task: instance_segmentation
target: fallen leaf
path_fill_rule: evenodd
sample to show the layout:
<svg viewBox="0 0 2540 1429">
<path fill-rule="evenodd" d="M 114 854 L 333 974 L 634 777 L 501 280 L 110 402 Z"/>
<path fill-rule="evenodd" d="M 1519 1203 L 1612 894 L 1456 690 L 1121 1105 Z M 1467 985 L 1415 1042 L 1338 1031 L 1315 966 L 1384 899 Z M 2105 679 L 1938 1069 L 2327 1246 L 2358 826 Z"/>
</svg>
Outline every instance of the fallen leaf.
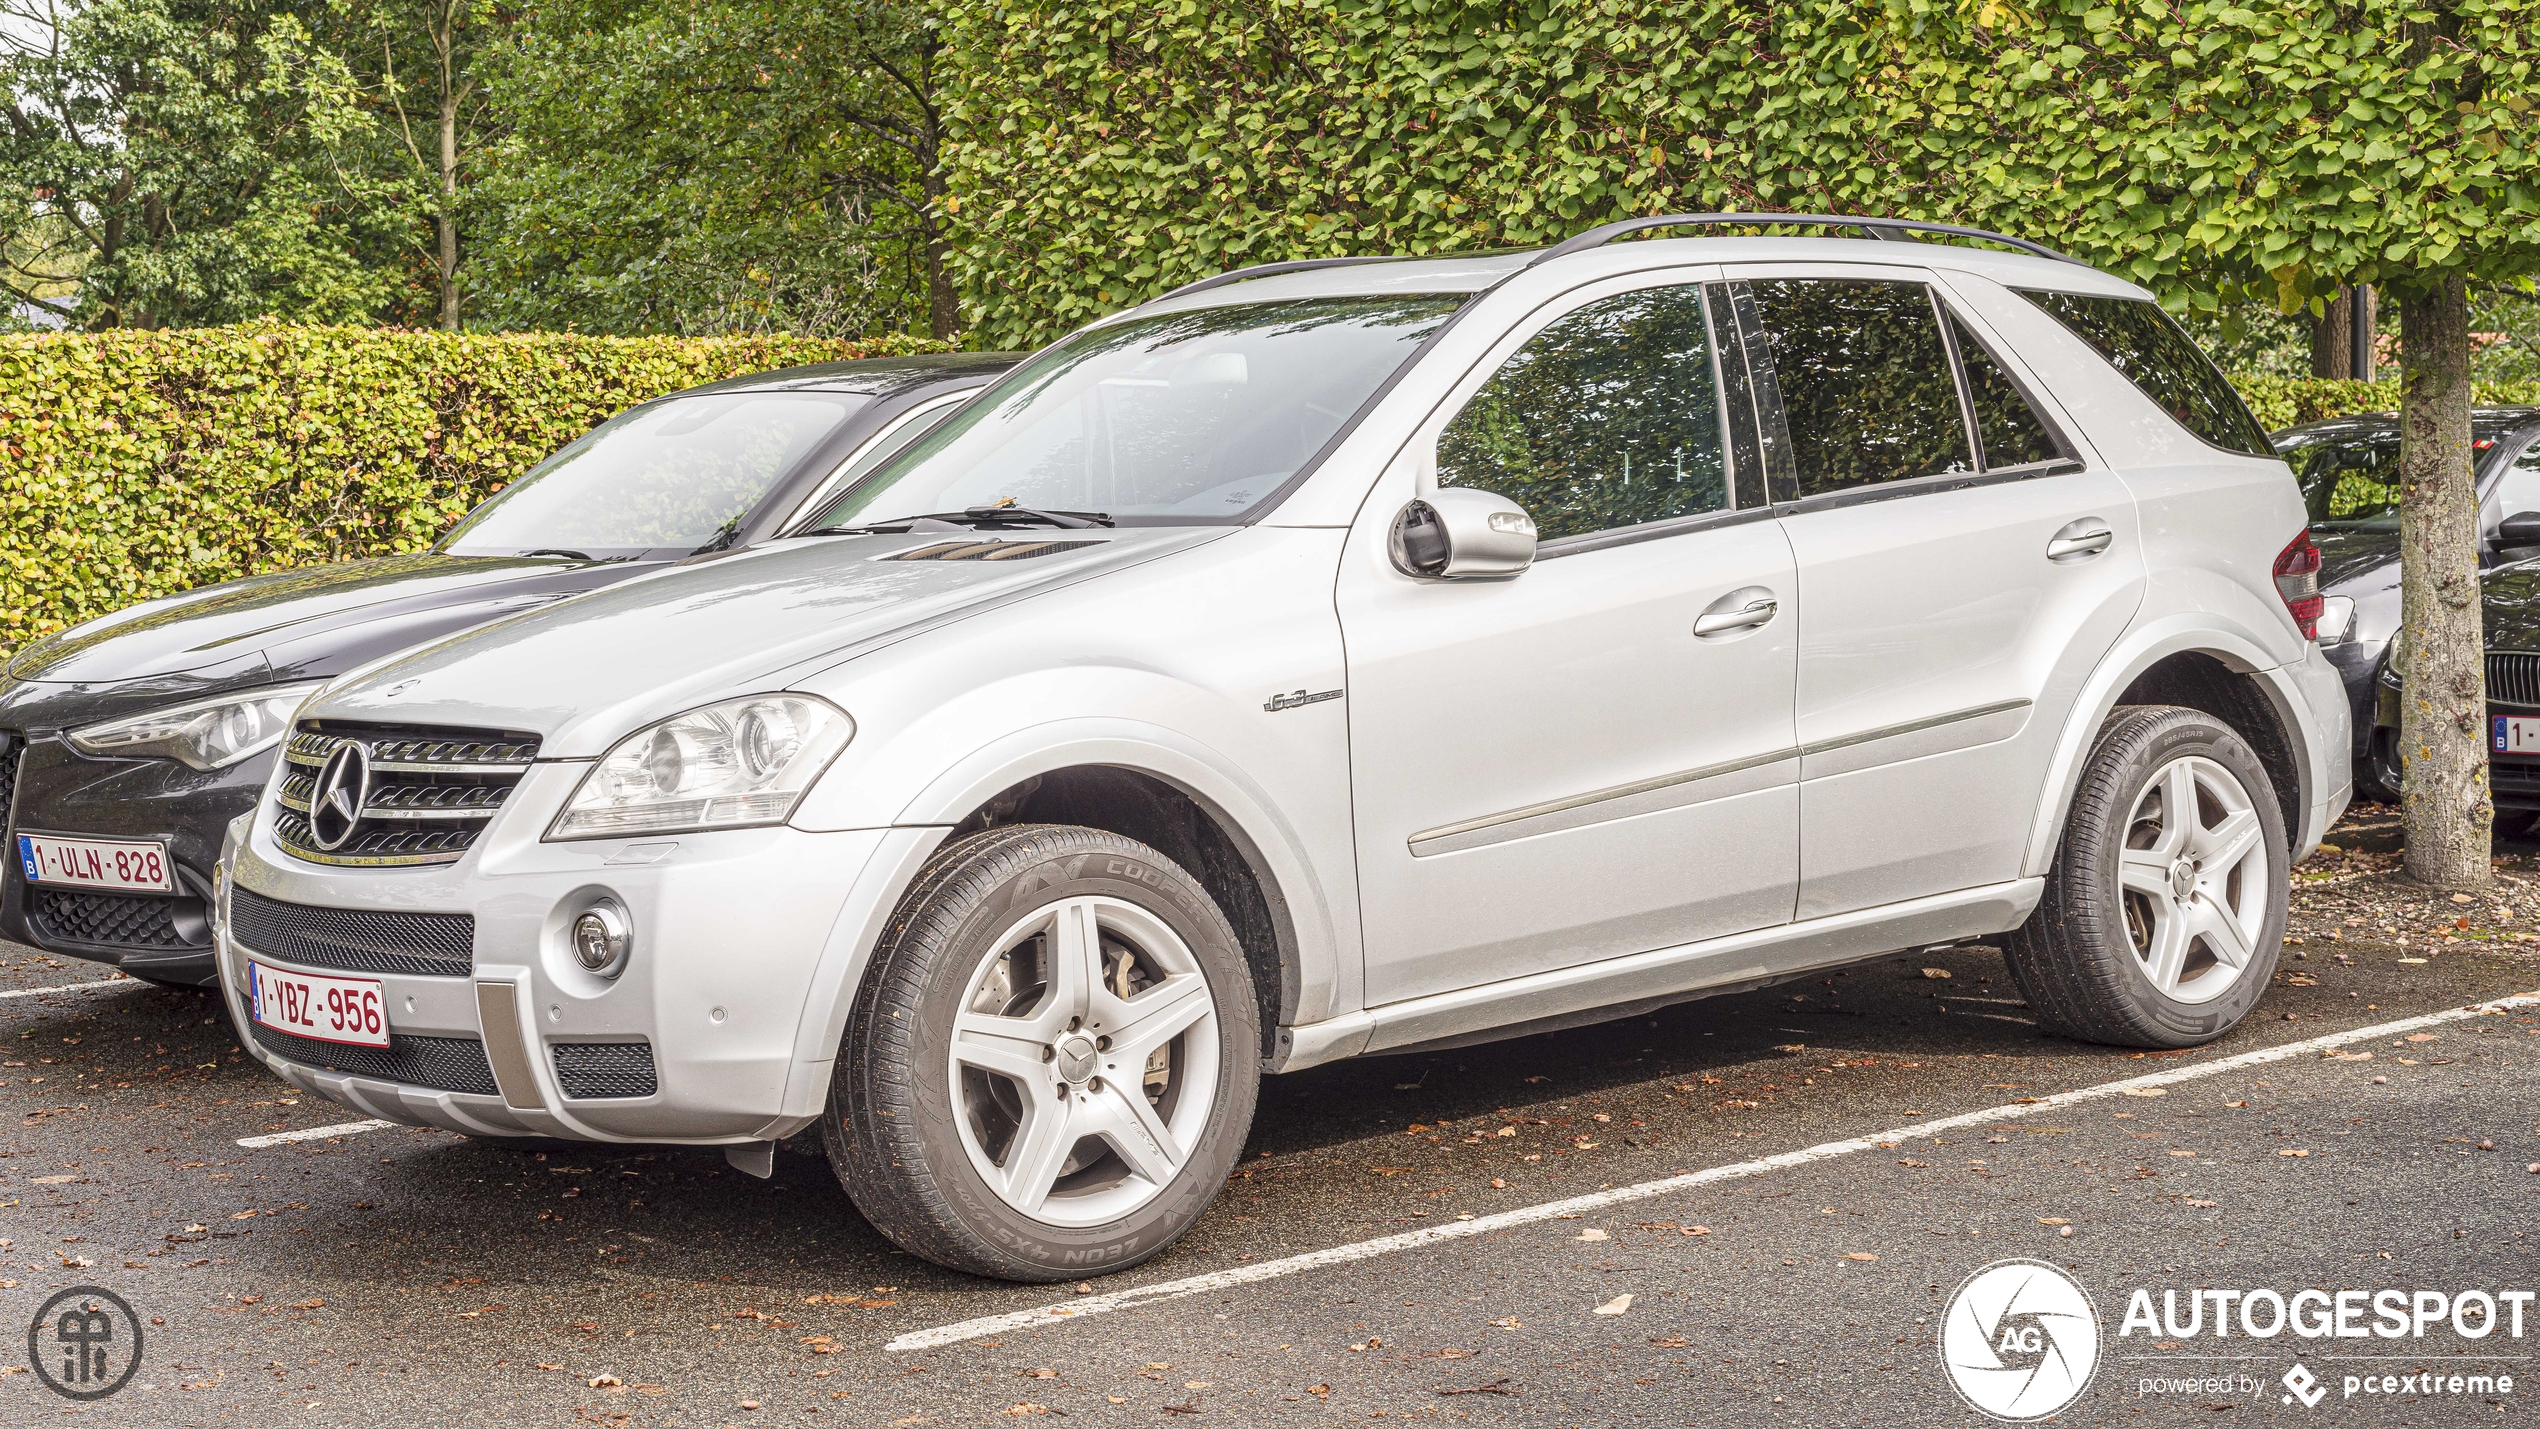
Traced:
<svg viewBox="0 0 2540 1429">
<path fill-rule="evenodd" d="M 624 1382 L 614 1375 L 602 1374 L 589 1378 L 586 1382 L 586 1386 L 592 1388 L 620 1387 Z"/>
<path fill-rule="evenodd" d="M 1588 1242 L 1597 1242 L 1609 1240 L 1608 1233 L 1601 1229 L 1591 1227 L 1584 1229 L 1574 1240 Z"/>
<path fill-rule="evenodd" d="M 1666 1337 L 1651 1337 L 1648 1342 L 1652 1345 L 1663 1348 L 1686 1348 L 1690 1342 L 1686 1336 L 1668 1336 Z"/>
<path fill-rule="evenodd" d="M 2049 1226 L 2061 1226 L 2070 1224 L 2068 1218 L 2052 1217 L 2050 1218 L 2038 1218 L 2038 1224 Z"/>
<path fill-rule="evenodd" d="M 2128 1088 L 2123 1090 L 2122 1095 L 2130 1097 L 2158 1097 L 2167 1095 L 2167 1088 L 2149 1087 L 2151 1088 Z"/>
<path fill-rule="evenodd" d="M 1594 1308 L 1593 1313 L 1600 1316 L 1618 1316 L 1626 1312 L 1630 1307 L 1634 1298 L 1632 1294 L 1626 1293 Z"/>
<path fill-rule="evenodd" d="M 1952 975 L 1949 970 L 1937 968 L 1924 968 L 1920 970 L 1922 978 L 1937 980 L 1949 980 Z"/>
<path fill-rule="evenodd" d="M 1858 1262 L 1875 1262 L 1880 1258 L 1876 1253 L 1857 1251 L 1844 1254 L 1845 1259 Z"/>
<path fill-rule="evenodd" d="M 2281 1157 L 2305 1158 L 2311 1153 L 2306 1149 L 2280 1149 L 2277 1154 Z"/>
</svg>

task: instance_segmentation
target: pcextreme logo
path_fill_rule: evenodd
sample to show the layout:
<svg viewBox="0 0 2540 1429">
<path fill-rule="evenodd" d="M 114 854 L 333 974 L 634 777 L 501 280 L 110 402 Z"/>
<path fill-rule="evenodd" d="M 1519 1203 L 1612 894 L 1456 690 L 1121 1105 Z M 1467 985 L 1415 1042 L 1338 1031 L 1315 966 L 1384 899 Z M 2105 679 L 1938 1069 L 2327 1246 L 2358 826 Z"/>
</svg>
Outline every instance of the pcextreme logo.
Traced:
<svg viewBox="0 0 2540 1429">
<path fill-rule="evenodd" d="M 2014 1422 L 2040 1419 L 2066 1408 L 2088 1388 L 2099 1362 L 2101 1342 L 2098 1315 L 2084 1287 L 2058 1267 L 2036 1260 L 2010 1259 L 1983 1266 L 1959 1286 L 1944 1309 L 1938 1345 L 1944 1370 L 1955 1390 L 1970 1407 L 1989 1417 Z"/>
</svg>

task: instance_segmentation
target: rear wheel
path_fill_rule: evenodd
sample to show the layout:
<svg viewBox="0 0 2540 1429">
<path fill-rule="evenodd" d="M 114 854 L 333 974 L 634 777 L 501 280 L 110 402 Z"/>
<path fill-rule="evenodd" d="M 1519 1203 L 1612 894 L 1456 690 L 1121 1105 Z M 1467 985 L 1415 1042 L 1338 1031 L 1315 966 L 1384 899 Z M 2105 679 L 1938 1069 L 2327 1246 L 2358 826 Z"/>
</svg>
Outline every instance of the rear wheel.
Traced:
<svg viewBox="0 0 2540 1429">
<path fill-rule="evenodd" d="M 1155 1255 L 1195 1223 L 1240 1155 L 1257 1094 L 1259 1031 L 1249 971 L 1226 919 L 1196 880 L 1152 848 L 1101 830 L 1043 825 L 989 831 L 948 847 L 929 864 L 891 924 L 851 1014 L 822 1125 L 833 1168 L 866 1218 L 903 1248 L 943 1265 L 1004 1279 L 1046 1281 L 1129 1267 Z"/>
<path fill-rule="evenodd" d="M 2133 707 L 2111 716 L 2085 768 L 2043 896 L 2028 921 L 2005 941 L 2012 975 L 2047 1029 L 2076 1039 L 2129 1046 L 2184 1047 L 2211 1041 L 2242 1020 L 2264 992 L 2278 957 L 2286 921 L 2288 849 L 2275 792 L 2253 752 L 2233 730 L 2202 712 L 2172 707 Z"/>
</svg>

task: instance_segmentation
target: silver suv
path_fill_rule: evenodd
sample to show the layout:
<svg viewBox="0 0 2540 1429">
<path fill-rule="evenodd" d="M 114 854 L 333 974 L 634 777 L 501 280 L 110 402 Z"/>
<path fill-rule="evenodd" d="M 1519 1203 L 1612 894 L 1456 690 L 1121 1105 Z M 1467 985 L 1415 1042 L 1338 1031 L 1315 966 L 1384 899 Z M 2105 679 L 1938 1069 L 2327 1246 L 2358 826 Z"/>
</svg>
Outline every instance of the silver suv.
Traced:
<svg viewBox="0 0 2540 1429">
<path fill-rule="evenodd" d="M 2141 290 L 2031 244 L 1892 221 L 1832 220 L 1862 237 L 1731 238 L 1681 218 L 1608 226 L 1546 251 L 1449 259 L 1281 264 L 1218 277 L 1082 328 L 1010 373 L 786 542 L 628 582 L 375 662 L 309 698 L 258 812 L 232 826 L 216 929 L 226 994 L 242 1035 L 280 1077 L 373 1116 L 481 1135 L 714 1145 L 764 1175 L 776 1141 L 815 1126 L 846 1192 L 899 1245 L 944 1265 L 1029 1282 L 1138 1264 L 1191 1226 L 1241 1155 L 1262 1073 L 1595 1021 L 1935 942 L 1998 938 L 2035 1015 L 2060 1034 L 2133 1047 L 2201 1044 L 2249 1014 L 2276 964 L 2290 867 L 2349 797 L 2347 701 L 2314 641 L 2317 561 L 2294 480 L 2221 376 Z"/>
</svg>

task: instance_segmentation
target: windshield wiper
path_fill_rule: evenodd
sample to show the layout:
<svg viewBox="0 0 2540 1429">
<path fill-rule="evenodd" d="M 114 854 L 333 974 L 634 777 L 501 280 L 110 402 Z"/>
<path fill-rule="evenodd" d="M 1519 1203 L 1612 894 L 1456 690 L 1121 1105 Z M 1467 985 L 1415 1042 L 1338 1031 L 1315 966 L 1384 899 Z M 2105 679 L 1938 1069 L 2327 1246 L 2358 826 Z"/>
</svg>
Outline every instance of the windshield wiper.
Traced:
<svg viewBox="0 0 2540 1429">
<path fill-rule="evenodd" d="M 865 525 L 822 526 L 799 531 L 798 535 L 876 534 L 969 527 L 992 529 L 1009 525 L 1040 525 L 1064 529 L 1110 528 L 1116 523 L 1109 513 L 1048 511 L 1009 505 L 971 507 L 959 512 L 933 513 Z"/>
<path fill-rule="evenodd" d="M 591 561 L 595 559 L 586 552 L 563 548 L 539 548 L 518 553 L 520 558 L 539 556 L 560 556 L 583 561 Z"/>
</svg>

